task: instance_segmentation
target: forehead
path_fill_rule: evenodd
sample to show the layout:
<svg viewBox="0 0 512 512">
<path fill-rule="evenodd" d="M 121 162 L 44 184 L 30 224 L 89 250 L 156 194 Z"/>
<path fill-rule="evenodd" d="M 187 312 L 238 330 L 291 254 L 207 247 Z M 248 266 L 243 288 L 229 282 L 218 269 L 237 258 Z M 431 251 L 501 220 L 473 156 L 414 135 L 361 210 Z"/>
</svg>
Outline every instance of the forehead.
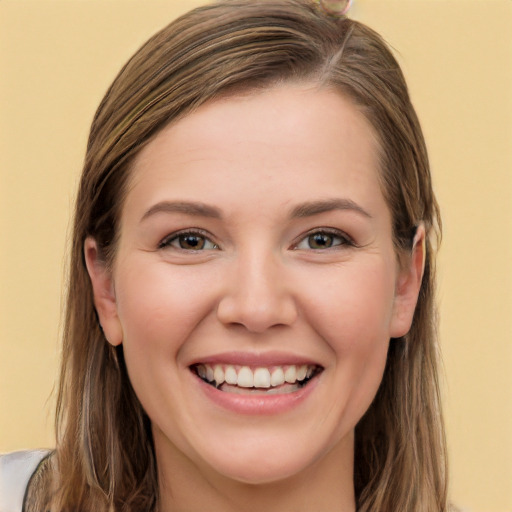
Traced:
<svg viewBox="0 0 512 512">
<path fill-rule="evenodd" d="M 274 199 L 277 191 L 283 202 L 309 200 L 313 196 L 323 199 L 330 195 L 354 195 L 370 203 L 381 200 L 379 172 L 378 143 L 372 126 L 352 102 L 336 91 L 311 86 L 287 84 L 263 91 L 228 97 L 213 101 L 202 106 L 194 112 L 164 128 L 136 157 L 132 171 L 131 184 L 125 207 L 129 211 L 140 204 L 172 199 L 184 199 L 226 202 L 237 196 L 247 201 L 256 200 L 261 204 Z"/>
</svg>

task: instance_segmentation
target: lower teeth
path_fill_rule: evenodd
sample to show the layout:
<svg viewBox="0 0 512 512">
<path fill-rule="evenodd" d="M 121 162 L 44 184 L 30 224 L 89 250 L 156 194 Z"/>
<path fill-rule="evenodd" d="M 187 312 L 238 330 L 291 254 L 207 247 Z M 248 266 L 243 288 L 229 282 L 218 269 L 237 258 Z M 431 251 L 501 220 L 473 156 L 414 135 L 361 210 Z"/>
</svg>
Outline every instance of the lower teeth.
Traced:
<svg viewBox="0 0 512 512">
<path fill-rule="evenodd" d="M 290 384 L 284 384 L 280 386 L 267 388 L 245 388 L 234 385 L 230 385 L 225 383 L 216 388 L 224 392 L 238 394 L 271 394 L 283 394 L 290 393 L 296 391 L 304 386 L 305 382 L 304 381 L 300 383 Z M 216 387 L 214 384 L 210 383 Z"/>
<path fill-rule="evenodd" d="M 217 386 L 214 380 L 211 382 L 206 379 L 199 376 L 198 377 L 206 383 L 224 392 L 239 394 L 284 394 L 293 392 L 298 390 L 305 386 L 315 375 L 315 374 L 301 381 L 298 381 L 293 384 L 285 383 L 279 386 L 267 388 L 258 388 L 250 387 L 252 388 L 241 387 L 237 385 L 232 385 L 225 382 Z"/>
</svg>

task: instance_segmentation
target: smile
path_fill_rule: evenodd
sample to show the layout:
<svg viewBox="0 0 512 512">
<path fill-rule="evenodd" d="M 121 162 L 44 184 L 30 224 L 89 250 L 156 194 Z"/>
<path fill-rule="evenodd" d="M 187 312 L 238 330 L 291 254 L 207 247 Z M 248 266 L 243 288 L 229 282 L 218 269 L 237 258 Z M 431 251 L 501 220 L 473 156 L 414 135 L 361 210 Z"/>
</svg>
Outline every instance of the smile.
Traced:
<svg viewBox="0 0 512 512">
<path fill-rule="evenodd" d="M 321 372 L 322 368 L 317 365 L 306 364 L 298 365 L 293 364 L 267 367 L 261 366 L 255 367 L 226 364 L 196 364 L 191 367 L 192 371 L 201 379 L 217 389 L 228 393 L 247 394 L 283 394 L 292 393 L 306 386 L 308 382 Z"/>
</svg>

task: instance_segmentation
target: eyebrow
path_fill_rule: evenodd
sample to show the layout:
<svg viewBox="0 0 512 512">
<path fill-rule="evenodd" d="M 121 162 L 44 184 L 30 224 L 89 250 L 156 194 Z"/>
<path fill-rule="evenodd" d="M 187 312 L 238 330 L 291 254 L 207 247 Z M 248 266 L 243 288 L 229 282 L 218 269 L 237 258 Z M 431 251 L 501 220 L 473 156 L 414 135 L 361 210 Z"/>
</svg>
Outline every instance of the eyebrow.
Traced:
<svg viewBox="0 0 512 512">
<path fill-rule="evenodd" d="M 218 208 L 198 202 L 178 201 L 163 201 L 154 205 L 145 212 L 141 219 L 141 222 L 149 217 L 159 213 L 180 213 L 188 215 L 212 218 L 218 219 L 222 217 L 221 212 Z"/>
<path fill-rule="evenodd" d="M 301 218 L 308 217 L 335 210 L 350 210 L 360 214 L 368 218 L 372 218 L 369 212 L 352 200 L 343 198 L 335 198 L 337 199 L 332 199 L 308 202 L 299 205 L 292 209 L 290 216 L 292 218 Z"/>
<path fill-rule="evenodd" d="M 222 218 L 221 212 L 218 208 L 198 202 L 178 201 L 163 201 L 154 205 L 145 212 L 141 219 L 141 222 L 149 217 L 159 213 L 180 213 L 193 216 L 212 218 L 218 219 Z M 303 203 L 291 209 L 290 218 L 301 218 L 308 217 L 335 210 L 349 210 L 354 211 L 368 218 L 373 218 L 366 210 L 352 200 L 348 199 L 330 199 Z"/>
</svg>

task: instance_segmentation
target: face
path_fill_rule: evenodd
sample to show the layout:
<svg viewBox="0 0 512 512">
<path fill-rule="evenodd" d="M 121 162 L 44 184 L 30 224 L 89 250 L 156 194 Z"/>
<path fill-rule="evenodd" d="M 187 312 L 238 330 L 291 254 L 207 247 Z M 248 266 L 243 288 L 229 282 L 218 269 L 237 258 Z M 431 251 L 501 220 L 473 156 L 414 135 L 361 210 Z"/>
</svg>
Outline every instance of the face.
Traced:
<svg viewBox="0 0 512 512">
<path fill-rule="evenodd" d="M 353 460 L 353 429 L 374 398 L 382 377 L 390 338 L 401 336 L 409 329 L 419 284 L 414 272 L 399 269 L 392 241 L 391 218 L 379 183 L 378 144 L 367 119 L 339 93 L 301 85 L 286 85 L 263 92 L 224 99 L 207 104 L 160 132 L 136 159 L 121 219 L 120 238 L 112 275 L 97 262 L 94 241 L 86 242 L 86 256 L 95 292 L 96 304 L 107 339 L 114 344 L 122 343 L 131 383 L 152 422 L 157 460 L 175 457 L 204 471 L 251 483 L 276 481 L 328 463 L 334 453 L 337 462 Z"/>
</svg>

